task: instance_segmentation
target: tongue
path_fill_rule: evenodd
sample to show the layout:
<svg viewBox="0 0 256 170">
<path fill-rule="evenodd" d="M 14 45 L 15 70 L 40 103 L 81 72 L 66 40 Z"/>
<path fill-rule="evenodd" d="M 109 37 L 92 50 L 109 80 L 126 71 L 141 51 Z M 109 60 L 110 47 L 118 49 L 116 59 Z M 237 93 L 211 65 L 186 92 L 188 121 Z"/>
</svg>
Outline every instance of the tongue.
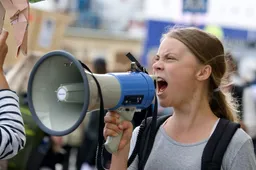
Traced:
<svg viewBox="0 0 256 170">
<path fill-rule="evenodd" d="M 167 82 L 163 81 L 158 81 L 158 90 L 159 92 L 163 92 L 167 87 L 168 86 Z"/>
<path fill-rule="evenodd" d="M 158 90 L 161 92 L 163 92 L 167 87 L 167 85 L 161 85 L 160 89 Z"/>
</svg>

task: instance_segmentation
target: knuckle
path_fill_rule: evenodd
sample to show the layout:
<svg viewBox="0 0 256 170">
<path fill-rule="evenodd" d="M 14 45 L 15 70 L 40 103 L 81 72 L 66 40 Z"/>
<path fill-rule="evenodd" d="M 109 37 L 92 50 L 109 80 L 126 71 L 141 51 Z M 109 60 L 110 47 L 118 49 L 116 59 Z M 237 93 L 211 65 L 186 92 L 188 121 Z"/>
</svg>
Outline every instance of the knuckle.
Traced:
<svg viewBox="0 0 256 170">
<path fill-rule="evenodd" d="M 104 136 L 107 136 L 108 134 L 108 130 L 106 129 L 104 129 Z"/>
<path fill-rule="evenodd" d="M 108 129 L 110 128 L 110 124 L 108 123 L 104 126 Z"/>
<path fill-rule="evenodd" d="M 112 115 L 116 112 L 113 111 L 108 111 L 110 115 Z"/>
<path fill-rule="evenodd" d="M 109 123 L 106 125 L 106 129 L 114 131 L 118 128 L 115 127 L 115 125 Z"/>
<path fill-rule="evenodd" d="M 111 116 L 105 116 L 104 118 L 104 122 L 107 123 L 116 123 L 117 121 L 115 117 Z"/>
<path fill-rule="evenodd" d="M 104 120 L 105 123 L 108 122 L 108 117 L 106 116 L 105 115 Z"/>
<path fill-rule="evenodd" d="M 114 117 L 112 119 L 113 123 L 118 124 L 118 119 Z"/>
<path fill-rule="evenodd" d="M 115 117 L 119 114 L 115 111 L 109 111 L 109 112 L 111 116 Z"/>
<path fill-rule="evenodd" d="M 110 123 L 111 122 L 111 118 L 107 116 L 104 118 L 105 123 Z"/>
<path fill-rule="evenodd" d="M 107 136 L 111 135 L 111 130 L 109 129 L 105 129 L 105 132 Z"/>
</svg>

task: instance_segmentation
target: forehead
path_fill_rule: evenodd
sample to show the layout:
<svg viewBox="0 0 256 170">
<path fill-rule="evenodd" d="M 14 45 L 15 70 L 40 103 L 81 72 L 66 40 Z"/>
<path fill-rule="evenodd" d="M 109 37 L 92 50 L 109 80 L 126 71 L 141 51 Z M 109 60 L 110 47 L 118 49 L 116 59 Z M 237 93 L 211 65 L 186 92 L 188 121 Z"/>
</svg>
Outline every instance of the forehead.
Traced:
<svg viewBox="0 0 256 170">
<path fill-rule="evenodd" d="M 183 43 L 178 40 L 174 38 L 169 37 L 165 37 L 167 38 L 164 38 L 159 47 L 158 52 L 159 55 L 166 55 L 167 53 L 171 53 L 179 55 L 185 54 L 185 53 L 189 52 L 189 50 Z"/>
</svg>

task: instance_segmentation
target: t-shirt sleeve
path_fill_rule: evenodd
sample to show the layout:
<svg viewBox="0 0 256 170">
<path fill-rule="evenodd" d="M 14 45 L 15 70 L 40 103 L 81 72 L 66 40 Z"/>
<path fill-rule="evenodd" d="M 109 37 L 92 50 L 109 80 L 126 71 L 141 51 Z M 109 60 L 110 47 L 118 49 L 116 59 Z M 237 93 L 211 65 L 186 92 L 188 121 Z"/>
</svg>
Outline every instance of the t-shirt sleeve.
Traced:
<svg viewBox="0 0 256 170">
<path fill-rule="evenodd" d="M 237 153 L 232 162 L 232 164 L 230 170 L 243 170 L 241 169 L 248 170 L 256 170 L 256 160 L 254 150 L 253 144 L 251 139 L 248 139 L 242 146 L 240 149 Z"/>
<path fill-rule="evenodd" d="M 139 126 L 135 128 L 132 135 L 130 146 L 129 157 L 130 157 L 133 151 L 136 144 L 138 132 L 139 132 Z M 139 162 L 138 157 L 137 155 L 134 160 L 128 168 L 128 170 L 138 170 L 138 160 Z"/>
</svg>

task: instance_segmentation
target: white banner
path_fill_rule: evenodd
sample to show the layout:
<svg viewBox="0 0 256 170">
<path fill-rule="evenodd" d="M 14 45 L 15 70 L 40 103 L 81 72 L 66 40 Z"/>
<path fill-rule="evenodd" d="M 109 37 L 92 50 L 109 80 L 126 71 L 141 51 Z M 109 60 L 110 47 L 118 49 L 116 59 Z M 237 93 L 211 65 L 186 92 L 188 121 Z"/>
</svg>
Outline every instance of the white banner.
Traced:
<svg viewBox="0 0 256 170">
<path fill-rule="evenodd" d="M 144 8 L 147 19 L 151 19 L 172 21 L 177 22 L 188 23 L 195 22 L 199 24 L 210 24 L 223 26 L 251 30 L 256 29 L 256 14 L 256 10 L 253 9 L 256 7 L 256 0 L 208 0 L 208 10 L 206 14 L 198 14 L 194 15 L 188 14 L 183 14 L 182 10 L 182 6 L 183 0 L 146 0 Z"/>
</svg>

